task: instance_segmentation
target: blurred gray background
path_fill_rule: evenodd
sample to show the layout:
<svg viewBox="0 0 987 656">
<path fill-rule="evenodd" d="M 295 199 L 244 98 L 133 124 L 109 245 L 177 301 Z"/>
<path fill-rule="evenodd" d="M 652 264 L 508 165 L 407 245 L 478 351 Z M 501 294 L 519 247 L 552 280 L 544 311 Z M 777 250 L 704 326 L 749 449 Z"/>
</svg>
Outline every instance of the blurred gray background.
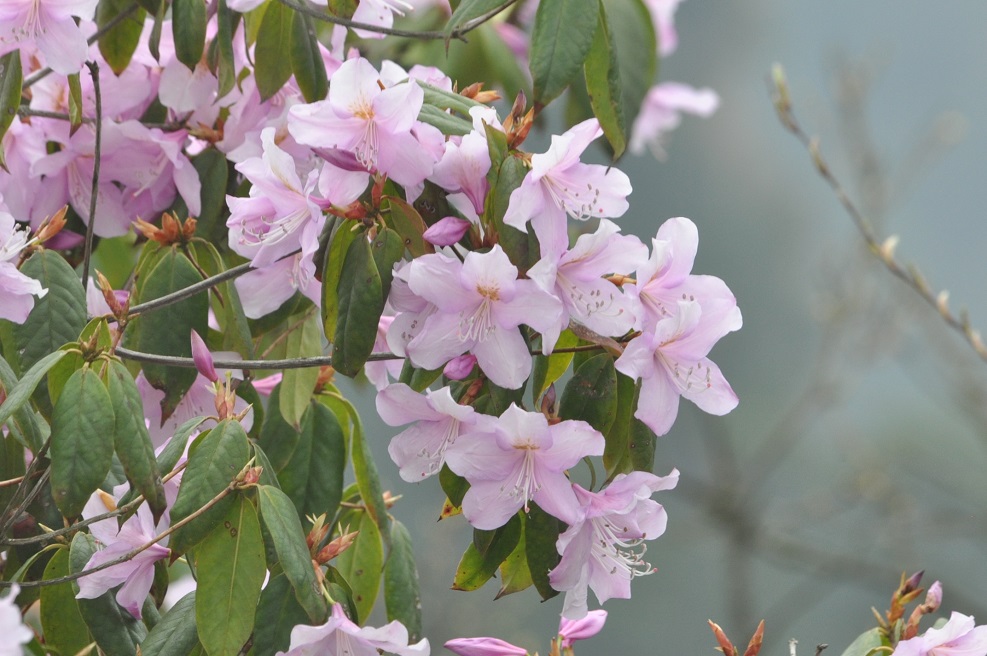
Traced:
<svg viewBox="0 0 987 656">
<path fill-rule="evenodd" d="M 662 64 L 661 79 L 713 87 L 721 95 L 721 109 L 710 121 L 687 117 L 667 144 L 668 159 L 627 158 L 620 163 L 636 187 L 623 228 L 649 240 L 666 217 L 689 216 L 700 226 L 700 248 L 695 272 L 720 275 L 735 292 L 744 315 L 744 329 L 725 338 L 711 353 L 742 400 L 727 418 L 707 417 L 686 402 L 672 432 L 658 441 L 655 473 L 682 470 L 680 488 L 657 496 L 669 513 L 668 531 L 647 550 L 657 574 L 634 581 L 632 601 L 608 601 L 609 622 L 601 635 L 577 646 L 577 654 L 712 654 L 715 643 L 705 621 L 712 617 L 742 649 L 761 618 L 767 620 L 764 654 L 787 655 L 789 638 L 799 639 L 799 655 L 812 655 L 820 642 L 837 656 L 856 635 L 874 625 L 869 608 L 884 610 L 901 572 L 926 569 L 926 585 L 939 578 L 945 587 L 943 614 L 955 610 L 987 619 L 987 365 L 922 302 L 868 254 L 845 212 L 813 168 L 805 150 L 781 127 L 771 106 L 767 80 L 774 61 L 786 69 L 795 110 L 807 131 L 817 136 L 834 172 L 883 236 L 899 234 L 898 258 L 916 264 L 936 291 L 947 288 L 954 308 L 968 307 L 973 325 L 986 329 L 987 170 L 987 4 L 971 0 L 924 3 L 869 0 L 815 2 L 686 0 L 677 11 L 680 49 Z M 533 589 L 495 602 L 496 580 L 475 594 L 449 591 L 458 558 L 471 537 L 464 520 L 435 522 L 444 497 L 434 480 L 413 487 L 401 482 L 384 449 L 394 430 L 379 423 L 370 411 L 364 413 L 378 449 L 385 486 L 404 495 L 394 514 L 413 529 L 422 576 L 426 631 L 436 655 L 451 637 L 493 635 L 545 655 L 557 625 L 562 596 L 541 605 Z"/>
</svg>

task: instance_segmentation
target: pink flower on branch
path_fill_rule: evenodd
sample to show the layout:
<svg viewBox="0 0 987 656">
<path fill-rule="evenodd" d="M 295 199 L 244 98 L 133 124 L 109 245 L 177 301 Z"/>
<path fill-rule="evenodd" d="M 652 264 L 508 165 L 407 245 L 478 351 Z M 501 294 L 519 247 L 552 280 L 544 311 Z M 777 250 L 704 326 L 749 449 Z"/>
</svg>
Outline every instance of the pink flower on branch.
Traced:
<svg viewBox="0 0 987 656">
<path fill-rule="evenodd" d="M 665 82 L 651 88 L 642 104 L 640 111 L 635 120 L 628 149 L 635 154 L 642 154 L 647 147 L 657 159 L 663 160 L 667 157 L 663 147 L 664 136 L 679 126 L 682 112 L 705 118 L 709 117 L 719 108 L 719 96 L 710 88 L 697 89 L 685 84 L 674 82 Z"/>
<path fill-rule="evenodd" d="M 42 287 L 40 282 L 20 272 L 16 266 L 24 248 L 30 243 L 29 232 L 24 228 L 19 227 L 12 215 L 0 208 L 0 319 L 4 319 L 20 324 L 25 322 L 34 306 L 34 297 L 41 298 L 47 294 L 48 290 Z"/>
<path fill-rule="evenodd" d="M 359 626 L 347 618 L 340 604 L 334 604 L 330 619 L 322 626 L 296 625 L 291 632 L 291 641 L 287 652 L 278 652 L 278 656 L 377 656 L 381 651 L 402 656 L 428 656 L 430 651 L 428 640 L 424 639 L 414 644 L 409 644 L 409 636 L 407 628 L 399 622 L 395 620 L 380 628 Z"/>
<path fill-rule="evenodd" d="M 987 656 L 987 625 L 975 626 L 974 617 L 953 612 L 947 622 L 940 628 L 931 628 L 920 636 L 899 642 L 891 656 Z"/>
<path fill-rule="evenodd" d="M 98 0 L 4 0 L 0 5 L 0 55 L 33 43 L 42 52 L 49 67 L 56 72 L 67 75 L 78 73 L 86 60 L 88 49 L 86 37 L 74 18 L 86 21 L 93 19 Z"/>
<path fill-rule="evenodd" d="M 488 637 L 477 637 L 475 638 L 463 638 L 447 641 L 443 646 L 448 650 L 460 656 L 527 656 L 527 650 L 496 638 Z"/>
</svg>

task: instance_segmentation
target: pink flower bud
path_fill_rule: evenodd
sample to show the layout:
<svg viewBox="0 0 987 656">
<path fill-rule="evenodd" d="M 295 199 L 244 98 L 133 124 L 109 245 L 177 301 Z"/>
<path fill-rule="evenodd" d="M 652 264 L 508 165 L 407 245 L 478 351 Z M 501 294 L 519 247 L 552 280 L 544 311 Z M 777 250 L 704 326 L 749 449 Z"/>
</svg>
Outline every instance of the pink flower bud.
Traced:
<svg viewBox="0 0 987 656">
<path fill-rule="evenodd" d="M 570 648 L 575 641 L 589 638 L 599 633 L 603 627 L 607 617 L 607 612 L 603 610 L 588 611 L 586 616 L 578 620 L 570 620 L 563 617 L 561 620 L 559 630 L 559 637 L 562 638 L 562 648 Z"/>
<path fill-rule="evenodd" d="M 931 613 L 936 611 L 940 607 L 942 600 L 942 584 L 937 579 L 929 588 L 923 606 L 927 608 L 926 613 Z"/>
<path fill-rule="evenodd" d="M 213 360 L 206 344 L 194 329 L 191 333 L 191 340 L 192 354 L 195 365 L 199 373 L 208 379 L 213 382 L 217 382 L 219 377 L 213 364 Z"/>
<path fill-rule="evenodd" d="M 430 243 L 437 246 L 448 246 L 456 243 L 460 241 L 469 229 L 472 224 L 468 221 L 456 217 L 448 216 L 438 221 L 426 230 L 423 234 L 423 238 Z"/>
<path fill-rule="evenodd" d="M 477 638 L 464 638 L 447 641 L 444 645 L 446 649 L 460 656 L 526 656 L 526 650 L 496 638 L 484 637 Z"/>
<path fill-rule="evenodd" d="M 477 361 L 476 357 L 471 354 L 464 354 L 449 361 L 444 368 L 443 373 L 447 378 L 454 380 L 463 380 L 470 374 Z"/>
</svg>

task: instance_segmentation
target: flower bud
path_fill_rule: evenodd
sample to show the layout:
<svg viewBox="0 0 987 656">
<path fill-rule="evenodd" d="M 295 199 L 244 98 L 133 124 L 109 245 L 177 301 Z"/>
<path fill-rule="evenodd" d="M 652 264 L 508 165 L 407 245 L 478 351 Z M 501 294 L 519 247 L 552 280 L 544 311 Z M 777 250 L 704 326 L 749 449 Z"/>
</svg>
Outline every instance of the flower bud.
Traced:
<svg viewBox="0 0 987 656">
<path fill-rule="evenodd" d="M 449 361 L 444 368 L 443 373 L 447 378 L 454 380 L 463 380 L 471 373 L 476 362 L 476 357 L 471 354 L 464 354 Z"/>
<path fill-rule="evenodd" d="M 219 381 L 219 377 L 213 363 L 213 359 L 206 344 L 196 331 L 192 329 L 191 334 L 191 344 L 193 361 L 199 373 L 214 383 Z"/>
<path fill-rule="evenodd" d="M 460 241 L 469 229 L 472 224 L 468 221 L 456 217 L 450 216 L 440 220 L 424 231 L 423 238 L 428 242 L 437 246 L 450 246 Z"/>
<path fill-rule="evenodd" d="M 603 610 L 588 611 L 586 616 L 578 620 L 572 620 L 562 617 L 558 633 L 562 643 L 562 648 L 570 648 L 575 641 L 589 638 L 596 635 L 602 629 L 607 618 L 607 612 Z"/>
</svg>

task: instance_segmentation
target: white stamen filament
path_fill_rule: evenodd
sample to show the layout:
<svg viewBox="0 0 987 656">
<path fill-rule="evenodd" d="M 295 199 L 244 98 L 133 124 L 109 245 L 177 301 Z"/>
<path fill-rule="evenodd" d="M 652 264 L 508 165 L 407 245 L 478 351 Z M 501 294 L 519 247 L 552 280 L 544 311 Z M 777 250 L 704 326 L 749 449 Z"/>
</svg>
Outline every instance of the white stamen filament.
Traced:
<svg viewBox="0 0 987 656">
<path fill-rule="evenodd" d="M 557 206 L 561 208 L 574 218 L 581 220 L 585 220 L 602 214 L 602 208 L 597 207 L 600 194 L 600 189 L 587 182 L 585 189 L 576 189 L 569 185 L 566 181 L 558 180 L 546 175 L 542 179 L 550 196 Z"/>
<path fill-rule="evenodd" d="M 525 442 L 514 447 L 525 452 L 517 472 L 517 476 L 514 481 L 513 488 L 508 491 L 509 496 L 522 499 L 525 512 L 529 511 L 529 503 L 535 493 L 541 489 L 541 484 L 537 481 L 535 454 L 538 450 L 537 446 L 529 442 Z M 507 488 L 508 482 L 501 489 L 502 493 Z"/>
<path fill-rule="evenodd" d="M 605 516 L 588 519 L 592 525 L 593 534 L 592 541 L 592 556 L 611 574 L 618 574 L 623 578 L 630 580 L 635 577 L 649 575 L 656 571 L 644 558 L 647 548 L 644 542 L 644 537 L 635 539 L 622 538 L 617 534 L 628 529 L 615 527 Z"/>
<path fill-rule="evenodd" d="M 477 291 L 483 299 L 479 305 L 468 315 L 465 310 L 460 313 L 459 339 L 464 342 L 469 341 L 482 342 L 496 327 L 492 314 L 492 301 L 499 300 L 499 290 L 495 288 L 490 288 L 478 286 Z"/>
<path fill-rule="evenodd" d="M 444 462 L 444 455 L 449 446 L 453 444 L 459 435 L 461 422 L 457 419 L 450 417 L 447 419 L 441 420 L 443 423 L 441 435 L 441 439 L 435 441 L 436 447 L 434 451 L 429 450 L 428 446 L 423 447 L 418 453 L 418 457 L 427 462 L 426 471 L 422 472 L 422 479 L 437 472 L 441 467 Z"/>
<path fill-rule="evenodd" d="M 303 224 L 310 218 L 310 213 L 306 210 L 298 210 L 280 218 L 261 217 L 260 222 L 265 229 L 244 225 L 239 243 L 243 245 L 271 245 L 276 244 L 298 231 Z"/>
<path fill-rule="evenodd" d="M 13 261 L 20 253 L 20 252 L 35 240 L 29 238 L 29 231 L 14 224 L 14 227 L 8 238 L 4 241 L 0 242 L 0 262 Z"/>
<path fill-rule="evenodd" d="M 615 290 L 605 294 L 601 290 L 596 289 L 586 292 L 566 277 L 560 269 L 557 278 L 557 284 L 561 291 L 560 297 L 570 305 L 576 311 L 571 313 L 577 317 L 589 317 L 595 314 L 602 314 L 603 316 L 616 317 L 624 313 L 623 308 L 614 307 Z"/>
</svg>

